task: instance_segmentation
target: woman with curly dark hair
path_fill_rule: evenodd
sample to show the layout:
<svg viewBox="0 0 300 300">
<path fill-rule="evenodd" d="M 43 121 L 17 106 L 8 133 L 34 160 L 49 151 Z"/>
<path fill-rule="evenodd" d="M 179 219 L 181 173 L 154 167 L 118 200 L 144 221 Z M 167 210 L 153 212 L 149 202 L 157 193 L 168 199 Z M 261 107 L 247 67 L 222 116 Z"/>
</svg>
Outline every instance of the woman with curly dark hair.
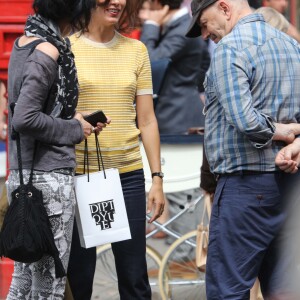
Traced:
<svg viewBox="0 0 300 300">
<path fill-rule="evenodd" d="M 119 33 L 133 27 L 139 7 L 136 0 L 92 0 L 86 2 L 93 3 L 91 10 L 91 19 L 86 29 L 70 37 L 71 46 L 74 53 L 80 87 L 80 92 L 78 106 L 81 111 L 94 111 L 101 108 L 111 119 L 111 123 L 101 132 L 100 143 L 105 168 L 115 168 L 119 170 L 131 233 L 132 239 L 111 244 L 115 259 L 120 299 L 137 300 L 151 300 L 151 291 L 148 279 L 145 253 L 146 249 L 145 230 L 146 213 L 152 213 L 150 223 L 161 215 L 164 207 L 164 198 L 162 188 L 162 177 L 160 159 L 160 143 L 157 123 L 153 108 L 151 71 L 147 49 L 140 41 L 128 38 Z M 80 247 L 77 231 L 75 225 L 73 237 L 68 276 L 73 295 L 75 300 L 91 298 L 96 261 L 96 248 L 85 249 Z M 153 176 L 151 188 L 149 192 L 147 210 L 143 167 L 139 145 L 139 135 L 142 140 Z M 77 173 L 83 173 L 84 148 L 82 144 L 76 148 L 77 168 Z M 95 144 L 94 139 L 89 139 L 89 158 L 96 157 Z M 90 170 L 98 171 L 97 160 L 91 161 Z"/>
<path fill-rule="evenodd" d="M 74 183 L 73 179 L 75 164 L 75 145 L 91 134 L 93 128 L 76 110 L 78 95 L 77 73 L 74 62 L 74 58 L 67 41 L 62 37 L 70 32 L 72 28 L 84 29 L 85 20 L 90 18 L 90 11 L 78 0 L 35 0 L 33 3 L 34 15 L 28 17 L 25 27 L 24 35 L 15 41 L 9 64 L 8 77 L 8 99 L 10 107 L 15 103 L 14 113 L 9 112 L 9 160 L 10 172 L 7 184 L 9 203 L 11 199 L 11 192 L 15 190 L 20 183 L 18 166 L 16 141 L 12 139 L 12 131 L 17 132 L 20 138 L 23 168 L 22 173 L 26 184 L 32 171 L 32 182 L 35 187 L 42 191 L 44 204 L 50 223 L 55 243 L 63 269 L 59 278 L 56 278 L 54 258 L 45 254 L 39 261 L 32 263 L 15 262 L 13 277 L 7 299 L 11 300 L 24 299 L 63 299 L 66 279 L 63 275 L 67 269 L 69 258 L 74 216 L 74 207 L 75 199 L 73 187 Z"/>
</svg>

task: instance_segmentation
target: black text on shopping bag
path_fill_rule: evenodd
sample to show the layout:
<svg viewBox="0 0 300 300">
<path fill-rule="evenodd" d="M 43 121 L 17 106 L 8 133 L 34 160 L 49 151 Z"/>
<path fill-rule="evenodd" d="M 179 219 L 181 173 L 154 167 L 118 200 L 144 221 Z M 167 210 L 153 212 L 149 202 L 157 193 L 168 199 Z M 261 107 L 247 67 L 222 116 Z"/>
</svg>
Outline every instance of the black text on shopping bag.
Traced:
<svg viewBox="0 0 300 300">
<path fill-rule="evenodd" d="M 110 199 L 110 200 L 94 203 L 89 204 L 91 213 L 91 215 L 94 219 L 97 226 L 98 224 L 101 228 L 101 230 L 110 229 L 111 227 L 111 223 L 114 222 L 114 218 L 115 210 L 113 199 Z"/>
</svg>

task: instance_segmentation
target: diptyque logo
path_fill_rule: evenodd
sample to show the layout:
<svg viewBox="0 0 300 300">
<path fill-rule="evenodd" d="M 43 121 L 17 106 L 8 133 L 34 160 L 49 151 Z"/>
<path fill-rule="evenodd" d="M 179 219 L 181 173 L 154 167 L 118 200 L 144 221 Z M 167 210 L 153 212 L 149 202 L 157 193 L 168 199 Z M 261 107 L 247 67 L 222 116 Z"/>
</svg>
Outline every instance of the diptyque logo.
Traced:
<svg viewBox="0 0 300 300">
<path fill-rule="evenodd" d="M 98 224 L 101 228 L 101 230 L 105 230 L 111 228 L 111 223 L 114 222 L 114 218 L 115 210 L 114 206 L 113 199 L 109 200 L 91 204 L 89 204 L 91 213 L 91 215 L 94 219 L 97 226 Z"/>
</svg>

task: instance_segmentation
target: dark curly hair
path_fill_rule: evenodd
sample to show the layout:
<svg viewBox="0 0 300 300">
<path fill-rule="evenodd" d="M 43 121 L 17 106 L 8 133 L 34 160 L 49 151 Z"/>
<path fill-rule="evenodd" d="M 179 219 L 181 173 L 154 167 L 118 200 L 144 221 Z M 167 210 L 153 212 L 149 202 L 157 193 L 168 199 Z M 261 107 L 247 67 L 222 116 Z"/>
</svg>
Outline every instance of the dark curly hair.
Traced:
<svg viewBox="0 0 300 300">
<path fill-rule="evenodd" d="M 183 0 L 159 0 L 162 5 L 165 6 L 163 5 L 168 5 L 170 9 L 176 9 L 180 8 L 181 4 L 182 4 Z"/>
<path fill-rule="evenodd" d="M 84 29 L 86 25 L 86 21 L 89 21 L 91 16 L 91 9 L 87 4 L 85 0 L 34 0 L 32 6 L 34 11 L 38 14 L 45 18 L 49 19 L 57 23 L 63 21 L 69 22 L 72 26 L 78 30 Z M 90 2 L 96 2 L 94 0 Z"/>
</svg>

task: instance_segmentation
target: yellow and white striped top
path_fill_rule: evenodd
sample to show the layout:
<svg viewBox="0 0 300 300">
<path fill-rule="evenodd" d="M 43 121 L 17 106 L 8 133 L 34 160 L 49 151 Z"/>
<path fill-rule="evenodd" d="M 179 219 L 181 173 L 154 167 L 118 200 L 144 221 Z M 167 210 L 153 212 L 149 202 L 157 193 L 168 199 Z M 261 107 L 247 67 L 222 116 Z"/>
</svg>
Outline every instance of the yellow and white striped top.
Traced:
<svg viewBox="0 0 300 300">
<path fill-rule="evenodd" d="M 114 37 L 109 43 L 100 43 L 92 41 L 82 35 L 76 34 L 70 37 L 72 48 L 75 58 L 78 74 L 80 89 L 77 111 L 95 111 L 101 109 L 107 116 L 111 117 L 111 122 L 99 135 L 100 144 L 105 168 L 117 168 L 120 173 L 129 172 L 142 168 L 142 162 L 139 147 L 139 136 L 140 132 L 136 125 L 136 113 L 134 104 L 136 95 L 152 94 L 152 84 L 150 64 L 147 50 L 144 44 L 139 41 L 125 37 L 116 32 Z M 94 134 L 88 138 L 89 156 L 89 164 L 91 172 L 99 170 L 96 156 L 95 141 Z M 83 170 L 84 148 L 84 143 L 80 143 L 76 148 L 77 172 L 81 173 Z"/>
</svg>

